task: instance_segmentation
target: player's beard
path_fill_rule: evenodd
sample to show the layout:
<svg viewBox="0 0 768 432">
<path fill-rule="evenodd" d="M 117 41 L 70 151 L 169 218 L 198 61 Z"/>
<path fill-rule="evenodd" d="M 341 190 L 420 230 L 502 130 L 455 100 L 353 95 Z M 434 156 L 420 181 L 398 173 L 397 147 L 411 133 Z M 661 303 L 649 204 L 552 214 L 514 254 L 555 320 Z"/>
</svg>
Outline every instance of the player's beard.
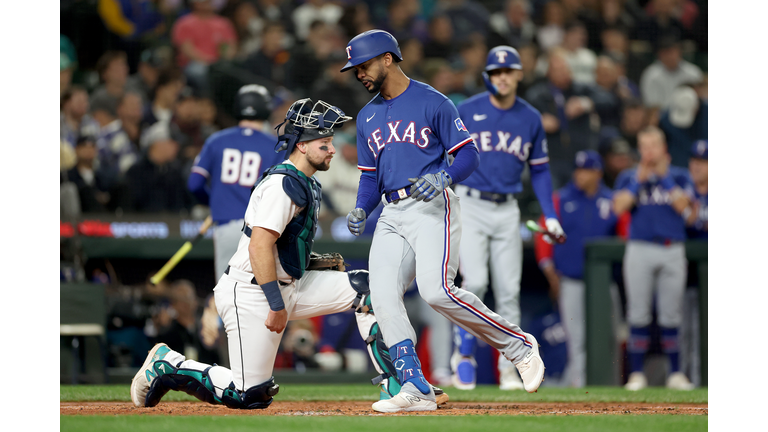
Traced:
<svg viewBox="0 0 768 432">
<path fill-rule="evenodd" d="M 318 160 L 313 160 L 312 158 L 308 157 L 307 156 L 307 161 L 315 170 L 320 171 L 328 171 L 330 167 L 330 160 L 326 161 L 324 157 Z"/>
<path fill-rule="evenodd" d="M 383 73 L 381 75 L 371 82 L 371 87 L 367 89 L 370 94 L 374 94 L 379 92 L 382 85 L 386 77 Z"/>
</svg>

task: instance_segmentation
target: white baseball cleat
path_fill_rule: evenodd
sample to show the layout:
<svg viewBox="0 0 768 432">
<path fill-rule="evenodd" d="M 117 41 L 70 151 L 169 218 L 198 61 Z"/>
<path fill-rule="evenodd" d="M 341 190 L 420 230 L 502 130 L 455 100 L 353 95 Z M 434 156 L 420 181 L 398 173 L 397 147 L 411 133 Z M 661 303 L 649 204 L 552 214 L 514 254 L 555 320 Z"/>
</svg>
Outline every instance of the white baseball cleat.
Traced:
<svg viewBox="0 0 768 432">
<path fill-rule="evenodd" d="M 172 350 L 164 343 L 158 343 L 150 350 L 144 363 L 132 380 L 130 391 L 132 400 L 135 406 L 140 407 L 145 406 L 147 394 L 150 388 L 151 383 L 157 375 L 153 369 L 153 365 L 156 361 L 161 360 Z"/>
<path fill-rule="evenodd" d="M 632 372 L 629 377 L 627 382 L 624 387 L 626 390 L 633 391 L 637 391 L 646 388 L 648 384 L 647 379 L 643 372 Z"/>
<path fill-rule="evenodd" d="M 420 392 L 412 383 L 408 382 L 401 388 L 400 392 L 390 399 L 377 401 L 371 406 L 374 411 L 385 413 L 423 411 L 433 411 L 437 409 L 434 391 L 430 388 L 430 393 L 426 395 Z"/>
<path fill-rule="evenodd" d="M 500 372 L 500 384 L 499 386 L 500 390 L 524 390 L 525 388 L 523 383 L 516 369 L 510 366 L 510 367 L 503 368 Z"/>
<path fill-rule="evenodd" d="M 530 393 L 536 392 L 544 379 L 545 367 L 539 353 L 539 345 L 535 337 L 529 333 L 524 333 L 526 340 L 532 344 L 532 348 L 525 356 L 522 360 L 515 364 L 519 372 L 523 382 L 525 390 Z"/>
<path fill-rule="evenodd" d="M 666 387 L 670 389 L 677 390 L 683 390 L 688 391 L 693 390 L 695 386 L 688 379 L 684 373 L 680 372 L 676 372 L 669 375 L 666 382 Z"/>
</svg>

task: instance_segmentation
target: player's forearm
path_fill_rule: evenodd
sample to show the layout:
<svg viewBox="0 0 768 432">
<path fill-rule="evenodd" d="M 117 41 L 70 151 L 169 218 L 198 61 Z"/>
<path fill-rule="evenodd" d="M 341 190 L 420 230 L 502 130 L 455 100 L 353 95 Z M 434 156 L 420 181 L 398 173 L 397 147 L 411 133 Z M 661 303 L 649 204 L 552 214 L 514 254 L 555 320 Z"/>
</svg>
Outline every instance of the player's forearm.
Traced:
<svg viewBox="0 0 768 432">
<path fill-rule="evenodd" d="M 207 179 L 201 175 L 193 172 L 189 175 L 187 186 L 189 190 L 198 201 L 203 205 L 209 205 L 209 194 L 206 188 L 207 184 Z"/>
<path fill-rule="evenodd" d="M 630 209 L 634 206 L 636 200 L 635 195 L 631 192 L 627 190 L 622 190 L 615 193 L 613 200 L 613 210 L 616 215 L 620 216 Z"/>
<path fill-rule="evenodd" d="M 356 208 L 361 208 L 366 212 L 366 216 L 371 214 L 375 209 L 381 200 L 381 196 L 379 193 L 375 174 L 363 172 L 360 177 L 356 204 Z"/>
<path fill-rule="evenodd" d="M 546 218 L 557 218 L 557 216 L 552 199 L 552 184 L 551 175 L 548 162 L 541 164 L 530 166 L 531 177 L 531 181 L 534 192 L 540 204 L 542 211 Z"/>
<path fill-rule="evenodd" d="M 480 160 L 478 151 L 476 147 L 470 143 L 462 147 L 454 153 L 455 158 L 451 166 L 444 171 L 451 177 L 452 184 L 456 184 L 464 180 L 470 176 L 479 165 Z"/>
<path fill-rule="evenodd" d="M 253 273 L 257 283 L 262 288 L 272 311 L 278 311 L 284 309 L 284 303 L 278 286 L 273 247 L 278 237 L 277 233 L 258 227 L 254 227 L 252 231 L 251 238 L 248 248 L 249 252 L 249 259 Z"/>
</svg>

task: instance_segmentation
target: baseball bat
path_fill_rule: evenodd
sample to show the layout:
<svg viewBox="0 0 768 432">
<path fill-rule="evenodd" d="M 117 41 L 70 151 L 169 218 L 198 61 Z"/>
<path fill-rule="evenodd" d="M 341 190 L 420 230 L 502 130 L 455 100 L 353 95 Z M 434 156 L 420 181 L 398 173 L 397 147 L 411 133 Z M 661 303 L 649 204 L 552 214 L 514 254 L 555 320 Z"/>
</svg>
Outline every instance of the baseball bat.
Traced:
<svg viewBox="0 0 768 432">
<path fill-rule="evenodd" d="M 198 233 L 193 239 L 186 242 L 180 248 L 157 273 L 149 279 L 154 286 L 165 278 L 165 277 L 180 261 L 205 234 L 212 225 L 212 217 L 209 215 L 202 224 Z"/>
<path fill-rule="evenodd" d="M 549 235 L 549 237 L 558 243 L 563 243 L 567 240 L 565 234 L 557 236 L 549 232 L 546 228 L 542 227 L 532 220 L 528 220 L 526 223 L 526 227 L 530 230 L 534 232 L 538 232 L 544 234 Z"/>
</svg>

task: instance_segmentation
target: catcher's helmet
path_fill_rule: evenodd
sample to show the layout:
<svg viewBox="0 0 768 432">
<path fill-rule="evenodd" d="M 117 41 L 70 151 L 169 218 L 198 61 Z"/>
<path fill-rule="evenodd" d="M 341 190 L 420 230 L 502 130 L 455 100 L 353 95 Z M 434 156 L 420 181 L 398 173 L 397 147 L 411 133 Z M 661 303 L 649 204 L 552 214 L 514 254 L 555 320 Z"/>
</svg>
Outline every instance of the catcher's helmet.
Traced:
<svg viewBox="0 0 768 432">
<path fill-rule="evenodd" d="M 279 136 L 275 151 L 279 152 L 285 149 L 287 157 L 291 154 L 295 145 L 299 142 L 309 141 L 334 135 L 334 128 L 353 118 L 346 116 L 342 110 L 321 100 L 314 102 L 309 97 L 294 102 L 290 107 L 283 122 L 274 129 L 278 131 L 281 125 L 285 124 L 284 133 Z"/>
<path fill-rule="evenodd" d="M 486 88 L 494 95 L 498 94 L 498 90 L 491 82 L 488 72 L 494 70 L 504 68 L 523 70 L 519 54 L 516 49 L 510 46 L 501 46 L 497 46 L 490 50 L 487 57 L 486 66 L 482 74 Z"/>
<path fill-rule="evenodd" d="M 234 111 L 237 120 L 268 120 L 272 110 L 271 96 L 268 90 L 263 86 L 256 84 L 249 84 L 240 88 L 236 96 Z"/>
<path fill-rule="evenodd" d="M 354 67 L 380 55 L 388 52 L 392 53 L 395 61 L 398 62 L 402 61 L 402 55 L 397 40 L 388 32 L 381 30 L 369 30 L 354 37 L 349 43 L 346 48 L 346 52 L 348 61 L 341 70 L 342 73 Z"/>
</svg>

